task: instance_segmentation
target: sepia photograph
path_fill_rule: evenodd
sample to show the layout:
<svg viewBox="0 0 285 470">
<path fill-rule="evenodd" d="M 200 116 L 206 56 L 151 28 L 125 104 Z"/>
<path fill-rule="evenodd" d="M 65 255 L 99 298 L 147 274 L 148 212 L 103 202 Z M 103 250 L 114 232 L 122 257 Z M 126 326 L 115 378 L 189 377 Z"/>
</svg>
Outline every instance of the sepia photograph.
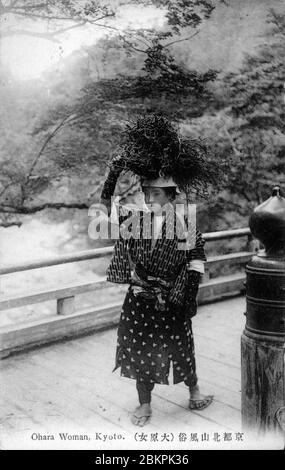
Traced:
<svg viewBox="0 0 285 470">
<path fill-rule="evenodd" d="M 128 466 L 136 464 L 190 464 L 194 451 L 285 450 L 285 4 L 283 0 L 0 0 L 0 445 L 0 450 L 94 451 L 93 464 Z"/>
</svg>

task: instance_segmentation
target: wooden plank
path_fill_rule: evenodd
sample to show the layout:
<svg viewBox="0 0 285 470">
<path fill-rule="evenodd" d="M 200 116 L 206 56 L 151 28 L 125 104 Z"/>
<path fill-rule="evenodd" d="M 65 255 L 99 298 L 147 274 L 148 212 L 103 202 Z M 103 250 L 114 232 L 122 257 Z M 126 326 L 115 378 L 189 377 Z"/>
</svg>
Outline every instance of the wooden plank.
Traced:
<svg viewBox="0 0 285 470">
<path fill-rule="evenodd" d="M 203 234 L 203 237 L 207 242 L 221 240 L 235 238 L 251 235 L 250 229 L 247 227 L 245 228 L 228 230 L 212 232 L 210 232 Z"/>
<path fill-rule="evenodd" d="M 26 409 L 13 400 L 9 399 L 5 395 L 5 408 L 4 406 L 0 408 L 0 417 L 1 422 L 0 427 L 1 440 L 0 447 L 1 450 L 27 448 L 27 445 L 21 445 L 22 438 L 25 437 L 26 443 L 30 445 L 32 441 L 30 435 L 35 431 L 46 431 L 48 427 L 43 428 L 38 420 L 30 410 L 30 407 Z M 38 408 L 42 405 L 41 409 L 43 414 L 45 412 L 44 403 L 34 402 L 34 406 Z M 45 419 L 45 423 L 47 423 L 50 416 L 47 412 Z"/>
<path fill-rule="evenodd" d="M 96 382 L 96 390 L 98 390 L 106 396 L 110 393 L 114 402 L 123 401 L 133 408 L 137 405 L 137 397 L 134 380 L 120 377 L 118 370 L 113 374 L 107 373 L 106 369 L 112 370 L 109 360 L 109 355 L 110 348 L 96 342 L 91 350 L 89 341 L 87 349 L 82 348 L 82 343 L 86 342 L 84 337 L 83 341 L 76 341 L 71 345 L 69 343 L 64 346 L 65 351 L 77 350 L 72 360 L 73 365 L 78 364 L 74 368 L 79 367 L 83 362 L 85 371 L 88 377 L 93 377 Z M 152 396 L 160 398 L 155 401 L 156 406 L 154 415 L 152 419 L 152 424 L 159 428 L 163 429 L 163 422 L 167 421 L 169 427 L 171 423 L 181 429 L 181 425 L 191 425 L 192 429 L 196 428 L 201 429 L 213 429 L 217 423 L 207 420 L 202 414 L 201 416 L 190 413 L 187 407 L 188 399 L 188 390 L 185 386 L 184 395 L 184 399 L 180 402 L 176 403 L 175 399 L 177 386 L 170 386 L 174 402 L 164 397 L 164 391 L 170 387 L 164 385 L 160 386 L 156 385 Z M 62 348 L 60 344 L 57 353 L 63 354 Z M 96 357 L 95 365 L 92 358 Z M 177 414 L 180 416 L 177 421 Z"/>
<path fill-rule="evenodd" d="M 1 379 L 0 400 L 7 401 L 7 407 L 2 406 L 2 428 L 5 432 L 4 448 L 9 446 L 12 441 L 17 441 L 31 427 L 38 427 L 37 423 L 31 423 L 29 416 L 41 424 L 49 426 L 60 416 L 72 417 L 74 433 L 81 426 L 87 432 L 84 423 L 86 418 L 87 427 L 91 429 L 93 413 L 87 409 L 90 404 L 99 412 L 98 421 L 105 412 L 112 419 L 122 412 L 123 426 L 129 428 L 130 413 L 136 404 L 136 393 L 133 381 L 120 377 L 119 372 L 111 373 L 115 355 L 116 329 L 60 344 L 58 344 L 7 359 L 1 363 Z M 215 402 L 210 407 L 196 414 L 187 410 L 187 398 L 184 385 L 156 386 L 153 395 L 153 418 L 151 424 L 143 430 L 147 433 L 154 431 L 169 432 L 198 432 L 241 431 L 239 422 L 236 418 L 236 413 L 240 413 L 238 405 L 240 397 L 240 378 L 236 367 L 232 367 L 228 352 L 235 353 L 239 341 L 241 318 L 237 315 L 243 303 L 242 298 L 235 301 L 228 301 L 202 307 L 200 315 L 193 319 L 196 323 L 194 333 L 199 381 L 202 393 L 215 393 Z M 97 388 L 94 395 L 107 410 L 96 408 L 96 400 L 92 401 L 92 383 Z M 224 356 L 220 361 L 216 361 L 219 347 Z M 82 410 L 78 398 L 88 405 Z M 48 405 L 50 393 L 53 401 L 52 407 Z M 229 350 L 231 341 L 235 342 L 235 347 Z M 239 318 L 230 329 L 231 321 Z M 211 335 L 214 330 L 212 341 L 206 342 Z M 216 342 L 221 331 L 220 342 Z M 15 378 L 19 386 L 15 387 Z M 229 336 L 225 337 L 228 330 Z"/>
<path fill-rule="evenodd" d="M 132 412 L 138 404 L 137 399 L 137 394 L 134 379 L 126 382 L 116 373 L 112 374 L 112 370 L 114 365 L 110 353 L 109 348 L 105 348 L 102 344 L 98 347 L 85 349 L 78 346 L 79 341 L 73 341 L 72 344 L 70 342 L 63 345 L 58 345 L 51 350 L 55 361 L 56 361 L 59 354 L 70 357 L 72 364 L 68 364 L 67 368 L 70 375 L 74 376 L 79 369 L 88 379 L 88 382 L 93 390 L 93 394 L 97 394 L 100 398 L 100 403 L 104 402 L 104 409 L 108 415 L 116 416 L 119 412 L 114 409 L 115 405 L 120 412 L 120 423 L 123 422 L 125 427 L 133 431 L 138 429 L 131 424 L 130 418 Z M 159 415 L 148 426 L 148 430 L 154 430 L 161 429 Z M 58 373 L 66 375 L 66 368 L 63 363 Z M 77 385 L 76 377 L 74 381 Z"/>
<path fill-rule="evenodd" d="M 51 425 L 57 424 L 66 425 L 75 424 L 87 429 L 89 424 L 103 428 L 114 428 L 115 431 L 126 430 L 120 421 L 117 422 L 109 416 L 105 416 L 104 412 L 101 412 L 100 407 L 104 400 L 94 392 L 83 393 L 84 387 L 78 382 L 77 375 L 82 376 L 82 365 L 78 368 L 76 376 L 72 375 L 68 376 L 69 369 L 66 362 L 61 364 L 67 368 L 65 374 L 60 373 L 57 369 L 60 363 L 58 358 L 54 361 L 45 360 L 44 355 L 30 354 L 28 360 L 26 359 L 23 367 L 19 364 L 15 365 L 14 376 L 18 375 L 25 389 L 29 391 L 30 402 L 30 406 L 34 407 L 34 403 L 38 403 L 41 410 L 41 404 L 50 403 L 50 408 L 57 413 L 60 412 L 59 419 L 60 423 L 56 420 L 49 419 Z M 42 423 L 45 427 L 45 420 L 48 413 L 42 412 Z M 20 394 L 18 398 L 20 404 L 25 404 Z M 13 395 L 13 391 L 9 392 Z"/>
<path fill-rule="evenodd" d="M 90 281 L 83 284 L 74 283 L 67 286 L 52 288 L 43 291 L 33 292 L 29 294 L 20 294 L 16 296 L 12 297 L 2 297 L 0 303 L 0 311 L 32 304 L 73 296 L 77 294 L 81 294 L 86 292 L 95 291 L 112 285 L 109 282 L 107 285 L 106 281 L 96 281 L 91 279 Z"/>
<path fill-rule="evenodd" d="M 83 284 L 76 283 L 67 285 L 60 288 L 52 288 L 42 291 L 32 292 L 28 294 L 21 294 L 11 297 L 2 297 L 0 301 L 0 311 L 52 300 L 65 298 L 88 292 L 100 290 L 104 288 L 114 287 L 113 284 L 104 280 L 100 281 L 91 280 Z M 235 274 L 233 275 L 219 277 L 208 281 L 200 285 L 198 298 L 201 302 L 206 301 L 210 301 L 213 299 L 221 298 L 226 294 L 230 294 L 233 292 L 239 292 L 244 288 L 243 283 L 245 279 L 245 274 Z"/>
<path fill-rule="evenodd" d="M 229 367 L 231 371 L 230 373 L 235 377 L 240 377 L 240 337 L 239 330 L 235 335 L 231 335 L 228 339 L 225 333 L 219 335 L 219 330 L 216 330 L 215 335 L 211 336 L 213 328 L 209 323 L 209 317 L 205 318 L 205 316 L 202 312 L 199 314 L 201 326 L 197 325 L 193 325 L 193 330 L 195 346 L 197 356 L 200 356 L 207 360 L 213 361 L 218 364 L 225 365 L 225 367 Z M 109 332 L 108 330 L 104 335 L 106 346 L 113 347 L 116 343 L 116 331 Z M 100 342 L 100 338 L 102 338 L 103 333 L 96 336 L 96 341 Z M 92 337 L 90 339 L 85 341 L 92 341 Z M 197 321 L 195 317 L 194 322 Z"/>
<path fill-rule="evenodd" d="M 241 334 L 245 325 L 245 317 L 243 311 L 245 308 L 245 298 L 241 296 L 232 299 L 233 303 L 238 300 L 241 301 L 239 307 L 239 311 L 235 311 L 233 316 L 229 306 L 225 316 L 225 312 L 219 313 L 219 307 L 215 308 L 213 303 L 201 306 L 198 309 L 198 314 L 193 319 L 193 325 L 196 330 L 202 330 L 199 332 L 205 336 L 203 337 L 211 337 L 216 338 L 216 335 L 222 334 L 223 341 L 226 343 L 230 343 L 232 338 L 240 337 Z M 208 306 L 211 307 L 213 313 L 206 313 L 204 309 Z M 207 328 L 201 329 L 202 325 L 206 322 Z M 218 302 L 217 305 L 220 306 L 222 302 Z"/>
<path fill-rule="evenodd" d="M 218 349 L 218 345 L 216 351 L 221 353 L 222 357 L 220 358 L 215 355 L 215 352 L 212 346 L 213 342 L 214 341 L 207 343 L 208 337 L 204 340 L 202 335 L 206 331 L 211 331 L 211 327 L 208 326 L 209 317 L 205 318 L 204 314 L 200 312 L 201 326 L 193 327 L 196 355 L 200 364 L 205 366 L 205 370 L 210 363 L 209 370 L 218 370 L 218 374 L 224 371 L 228 371 L 228 375 L 235 380 L 235 386 L 237 389 L 240 382 L 240 370 L 239 361 L 240 355 L 239 351 L 240 337 L 238 332 L 234 338 L 230 337 L 229 343 L 221 341 L 221 335 Z M 95 335 L 96 343 L 100 343 L 104 344 L 106 348 L 113 348 L 115 354 L 116 336 L 116 330 L 108 331 Z M 234 341 L 236 342 L 237 358 L 236 356 L 234 364 L 227 358 L 227 355 L 229 350 L 228 345 Z M 79 342 L 78 345 L 87 344 L 90 348 L 95 340 L 95 338 L 91 336 L 84 339 L 83 343 Z M 228 312 L 223 312 L 224 317 Z M 207 328 L 204 327 L 206 321 Z M 200 332 L 200 336 L 196 333 Z M 204 310 L 207 307 L 203 307 Z"/>
<path fill-rule="evenodd" d="M 226 366 L 228 366 L 235 369 L 240 370 L 240 349 L 239 344 L 234 350 L 232 346 L 227 351 L 224 344 L 222 348 L 218 341 L 208 337 L 199 336 L 196 331 L 195 335 L 195 339 L 196 351 L 202 355 L 206 358 L 210 356 L 212 360 L 218 361 Z"/>
<path fill-rule="evenodd" d="M 211 302 L 214 300 L 220 300 L 226 298 L 235 294 L 240 294 L 244 288 L 245 274 L 238 273 L 227 276 L 223 276 L 207 281 L 199 285 L 198 300 L 199 304 L 202 304 L 206 302 Z"/>
<path fill-rule="evenodd" d="M 247 263 L 252 257 L 253 256 L 253 252 L 249 251 L 243 251 L 245 252 L 229 253 L 231 254 L 220 255 L 209 257 L 206 263 L 205 264 L 206 267 L 211 268 L 218 266 L 222 264 L 223 266 L 225 265 L 229 266 L 243 263 Z"/>
<path fill-rule="evenodd" d="M 239 318 L 235 324 L 234 320 L 228 311 L 229 319 L 225 318 L 224 323 L 225 324 L 221 324 L 221 318 L 217 312 L 217 317 L 216 321 L 208 316 L 201 321 L 200 317 L 205 315 L 201 312 L 203 305 L 195 318 L 193 318 L 192 327 L 193 331 L 195 331 L 199 337 L 211 340 L 215 342 L 220 346 L 219 344 L 222 338 L 224 349 L 229 350 L 230 347 L 235 347 L 239 346 L 239 341 L 241 334 L 243 330 L 243 324 L 241 327 L 241 319 Z M 232 322 L 228 321 L 232 318 Z M 204 328 L 202 327 L 204 324 Z"/>
<path fill-rule="evenodd" d="M 241 410 L 241 391 L 238 391 L 238 387 L 236 390 L 229 390 L 223 380 L 218 383 L 217 377 L 215 381 L 213 380 L 209 380 L 203 377 L 203 379 L 199 378 L 199 384 L 201 388 L 202 393 L 209 394 L 214 394 L 216 402 L 224 403 L 234 408 L 239 411 Z"/>
<path fill-rule="evenodd" d="M 112 254 L 114 247 L 112 246 L 107 247 L 89 250 L 85 250 L 78 252 L 74 252 L 69 254 L 61 255 L 45 258 L 36 259 L 27 262 L 7 265 L 0 268 L 0 276 L 6 274 L 25 271 L 35 269 L 47 267 L 69 263 L 78 262 L 86 260 L 90 260 L 108 256 Z"/>
<path fill-rule="evenodd" d="M 14 396 L 10 393 L 5 393 L 5 406 L 0 406 L 0 416 L 2 429 L 14 432 L 18 430 L 24 430 L 33 426 L 35 427 L 40 425 L 40 421 L 33 415 L 29 411 L 28 407 L 22 406 L 16 401 Z M 24 396 L 22 393 L 21 398 L 22 404 L 24 400 Z M 12 381 L 15 385 L 15 376 Z M 19 391 L 17 389 L 18 396 L 20 396 Z M 4 379 L 7 380 L 7 375 Z"/>
<path fill-rule="evenodd" d="M 10 409 L 14 409 L 14 418 L 12 421 L 12 428 L 16 433 L 17 430 L 26 430 L 30 431 L 38 429 L 45 425 L 47 418 L 51 416 L 51 410 L 61 421 L 66 417 L 67 424 L 71 424 L 68 415 L 64 417 L 62 407 L 57 407 L 53 401 L 54 399 L 53 388 L 56 384 L 53 379 L 47 386 L 37 379 L 33 373 L 29 373 L 29 366 L 26 359 L 19 368 L 15 361 L 12 369 L 6 370 L 2 375 L 2 380 L 1 395 L 6 400 L 10 402 Z M 1 409 L 1 415 L 2 419 L 7 416 L 5 407 Z M 25 427 L 22 426 L 21 415 L 25 418 Z"/>
<path fill-rule="evenodd" d="M 208 380 L 215 384 L 222 382 L 224 386 L 224 388 L 230 392 L 240 393 L 241 386 L 240 385 L 240 368 L 232 368 L 231 364 L 225 365 L 222 361 L 218 362 L 214 360 L 211 352 L 211 348 L 208 348 L 206 357 L 200 351 L 199 344 L 196 344 L 196 354 L 197 372 L 199 380 Z M 116 339 L 113 334 L 111 338 L 107 331 L 102 342 L 106 349 L 113 350 L 113 356 L 115 353 Z M 92 344 L 93 338 L 91 337 L 84 338 L 84 344 L 88 345 Z M 96 342 L 101 341 L 97 338 L 99 335 L 102 339 L 102 334 L 98 335 L 96 334 Z M 82 341 L 78 342 L 78 347 L 82 347 Z"/>
<path fill-rule="evenodd" d="M 94 436 L 95 432 L 124 433 L 127 437 L 127 432 L 120 422 L 117 423 L 95 408 L 100 403 L 95 393 L 93 397 L 93 401 L 78 389 L 77 385 L 72 385 L 53 373 L 59 361 L 57 356 L 57 361 L 53 365 L 53 370 L 49 371 L 42 363 L 36 368 L 29 358 L 17 365 L 13 370 L 13 375 L 10 380 L 5 373 L 5 381 L 9 381 L 11 385 L 9 392 L 14 401 L 14 416 L 12 429 L 4 426 L 0 437 L 5 448 L 17 448 L 22 442 L 25 448 L 41 448 L 48 444 L 41 441 L 33 443 L 30 438 L 31 432 L 56 435 L 60 432 L 88 434 Z M 18 415 L 19 402 L 26 415 L 33 417 L 33 422 L 25 420 L 25 426 L 21 425 Z M 67 446 L 76 447 L 77 442 L 67 443 L 60 441 L 57 446 L 61 449 Z M 15 378 L 16 376 L 19 387 L 15 387 Z M 90 444 L 94 450 L 94 439 Z M 35 417 L 39 424 L 35 424 Z"/>
<path fill-rule="evenodd" d="M 58 255 L 53 257 L 36 259 L 28 262 L 20 263 L 13 265 L 11 264 L 0 268 L 0 275 L 23 271 L 68 263 L 99 258 L 112 254 L 113 250 L 113 245 L 108 247 L 105 247 L 91 250 L 87 250 L 63 255 Z M 244 236 L 250 234 L 249 228 L 243 228 L 241 229 L 237 229 L 212 232 L 203 234 L 203 236 L 207 242 L 228 239 Z"/>
<path fill-rule="evenodd" d="M 91 338 L 84 338 L 84 341 L 77 341 L 73 343 L 72 347 L 77 349 L 81 358 L 82 358 L 82 349 L 84 352 L 84 344 L 86 347 L 84 358 L 84 364 L 89 363 L 92 368 L 92 361 L 91 357 L 99 358 L 99 362 L 104 366 L 106 365 L 105 356 L 103 351 L 110 351 L 110 342 L 105 343 L 107 335 L 105 334 L 102 342 L 98 345 L 98 339 L 92 343 Z M 184 396 L 184 398 L 178 406 L 182 406 L 182 408 L 187 409 L 187 402 L 188 390 L 182 385 Z M 167 399 L 164 395 L 164 390 L 169 388 L 166 386 L 157 387 L 156 385 L 154 390 L 161 390 L 161 394 L 157 395 L 162 399 Z M 240 408 L 234 407 L 228 403 L 222 400 L 218 400 L 218 404 L 224 404 L 230 408 L 233 408 L 235 414 L 236 411 L 240 412 Z M 221 380 L 221 375 L 216 373 L 215 378 Z M 176 386 L 174 386 L 173 397 L 176 397 Z M 210 362 L 208 362 L 208 368 L 212 369 L 212 366 Z M 203 413 L 200 417 L 204 419 L 205 417 Z M 236 389 L 240 388 L 239 387 L 239 383 L 237 383 Z M 90 348 L 92 351 L 92 356 L 90 356 Z M 115 341 L 114 343 L 114 354 L 115 352 Z M 218 424 L 214 419 L 213 423 Z M 98 366 L 97 359 L 96 360 L 96 366 Z M 167 410 L 169 406 L 169 403 L 167 403 Z M 102 335 L 95 335 L 100 336 L 102 341 Z M 202 425 L 203 421 L 198 424 Z M 237 394 L 238 398 L 239 396 L 238 392 Z M 240 397 L 239 402 L 240 404 Z M 205 427 L 205 421 L 204 424 Z"/>
<path fill-rule="evenodd" d="M 69 350 L 65 357 L 67 360 L 63 362 L 58 361 L 59 353 L 53 350 L 47 351 L 42 351 L 40 355 L 32 355 L 32 363 L 34 372 L 37 376 L 37 371 L 44 367 L 45 374 L 50 373 L 57 377 L 60 382 L 60 388 L 65 391 L 67 398 L 70 398 L 81 403 L 83 407 L 94 413 L 112 425 L 118 426 L 127 433 L 131 429 L 130 419 L 130 413 L 135 406 L 135 401 L 133 407 L 130 408 L 130 404 L 129 397 L 122 395 L 123 401 L 118 405 L 118 397 L 114 394 L 111 386 L 112 380 L 109 383 L 109 388 L 106 389 L 106 384 L 102 383 L 102 377 L 98 374 L 99 370 L 94 363 L 92 369 L 87 368 L 84 360 L 76 361 L 76 353 L 73 348 L 73 356 Z M 65 354 L 60 348 L 60 355 Z"/>
<path fill-rule="evenodd" d="M 211 355 L 211 351 L 209 350 L 206 355 L 200 352 L 196 352 L 196 358 L 198 374 L 199 374 L 199 370 L 209 371 L 209 374 L 213 369 L 214 373 L 221 375 L 220 378 L 226 379 L 230 379 L 235 385 L 237 389 L 240 385 L 240 369 L 236 368 L 233 368 L 230 364 L 226 364 L 222 361 L 214 360 Z"/>
<path fill-rule="evenodd" d="M 201 411 L 191 411 L 191 413 L 201 417 L 206 420 L 214 424 L 222 427 L 226 430 L 239 431 L 241 430 L 241 421 L 240 412 L 236 410 L 224 403 L 219 403 L 215 400 L 212 405 L 205 409 Z M 181 387 L 175 387 L 175 402 L 179 401 L 182 404 L 178 405 L 182 407 L 188 411 L 188 402 L 186 398 L 184 389 Z M 170 390 L 166 386 L 164 393 L 164 395 L 169 401 L 173 403 L 174 399 L 172 394 Z M 156 393 L 160 396 L 160 392 L 153 392 Z"/>
<path fill-rule="evenodd" d="M 62 315 L 73 314 L 75 310 L 75 299 L 74 295 L 69 297 L 57 299 L 57 313 L 58 315 Z"/>
<path fill-rule="evenodd" d="M 110 304 L 104 308 L 87 309 L 68 316 L 55 316 L 51 318 L 19 326 L 8 327 L 0 329 L 0 349 L 2 357 L 14 352 L 55 341 L 69 338 L 84 334 L 90 333 L 106 327 L 114 326 L 118 322 L 119 312 L 117 304 Z"/>
<path fill-rule="evenodd" d="M 52 426 L 56 421 L 64 420 L 65 416 L 73 421 L 74 433 L 81 427 L 86 432 L 90 429 L 94 430 L 94 422 L 102 423 L 98 427 L 105 427 L 100 418 L 105 415 L 112 421 L 118 422 L 126 432 L 136 433 L 137 428 L 130 424 L 130 414 L 137 404 L 135 381 L 120 377 L 119 370 L 111 374 L 114 365 L 116 342 L 116 330 L 110 330 L 76 340 L 54 345 L 12 357 L 2 362 L 2 379 L 10 384 L 6 390 L 15 404 L 15 413 L 21 412 L 16 406 L 20 406 L 26 415 L 30 414 L 40 422 L 45 420 L 44 425 Z M 240 395 L 240 378 L 230 364 L 225 366 L 227 345 L 220 342 L 221 351 L 225 352 L 225 358 L 219 362 L 215 361 L 215 351 L 211 350 L 215 342 L 211 342 L 205 352 L 206 339 L 202 337 L 202 342 L 196 341 L 198 375 L 202 393 L 215 393 L 215 402 L 208 408 L 200 412 L 188 411 L 188 391 L 183 384 L 166 386 L 157 384 L 153 393 L 153 417 L 150 424 L 144 428 L 145 433 L 154 432 L 193 432 L 241 432 L 238 406 Z M 232 302 L 227 301 L 213 307 L 205 306 L 196 329 L 202 333 L 215 316 L 216 309 L 219 324 L 228 316 L 234 316 L 239 307 L 228 309 Z M 20 386 L 15 389 L 13 377 L 17 377 Z M 13 431 L 8 424 L 4 432 Z M 17 420 L 13 419 L 10 423 L 17 426 Z M 0 397 L 5 395 L 2 385 Z M 238 331 L 236 331 L 231 337 L 236 338 Z M 210 357 L 201 357 L 200 352 L 204 354 Z M 132 437 L 133 446 L 138 446 Z M 94 410 L 98 413 L 96 422 Z M 207 317 L 207 312 L 211 313 L 212 317 Z M 48 406 L 48 401 L 52 401 L 52 405 Z M 131 447 L 129 440 L 127 448 Z"/>
<path fill-rule="evenodd" d="M 238 318 L 236 314 L 236 310 L 243 310 L 239 305 L 243 303 L 243 299 L 238 298 L 233 301 L 226 301 L 211 305 L 202 306 L 197 316 L 193 318 L 193 331 L 196 350 L 196 355 L 202 355 L 205 359 L 216 360 L 222 365 L 224 364 L 231 369 L 232 376 L 240 378 L 240 335 L 242 331 L 240 327 L 242 316 Z M 115 347 L 117 332 L 114 328 L 112 331 L 107 331 L 96 335 L 96 342 L 103 342 L 108 347 Z M 84 340 L 84 344 L 88 344 L 92 345 L 93 339 L 92 336 Z M 233 329 L 231 327 L 235 318 L 238 320 Z M 228 321 L 228 327 L 224 326 Z M 229 357 L 235 361 L 229 360 Z"/>
<path fill-rule="evenodd" d="M 71 315 L 56 317 L 52 317 L 18 326 L 1 328 L 0 333 L 0 347 L 1 357 L 4 357 L 12 352 L 23 350 L 38 345 L 46 344 L 53 341 L 78 336 L 89 332 L 112 327 L 118 323 L 122 302 L 107 305 L 103 308 L 89 308 Z M 203 304 L 211 300 L 223 298 L 226 294 L 222 293 L 225 289 L 230 296 L 229 289 L 235 289 L 234 294 L 236 294 L 236 290 L 241 284 L 242 278 L 238 275 L 233 275 L 231 280 L 218 279 L 217 283 L 209 281 L 205 284 L 201 284 L 198 297 L 199 304 Z M 71 291 L 67 290 L 64 295 Z"/>
<path fill-rule="evenodd" d="M 66 344 L 26 354 L 24 360 L 17 361 L 17 373 L 22 386 L 24 385 L 26 390 L 33 390 L 30 396 L 32 407 L 36 402 L 40 406 L 50 400 L 54 402 L 49 412 L 56 414 L 61 410 L 61 420 L 67 415 L 71 418 L 73 425 L 67 425 L 66 421 L 56 421 L 43 407 L 45 419 L 43 426 L 52 432 L 54 422 L 57 429 L 61 428 L 63 422 L 68 431 L 89 433 L 92 425 L 92 431 L 97 430 L 102 431 L 102 425 L 98 424 L 98 418 L 94 419 L 94 410 L 98 404 L 98 400 L 102 400 L 102 396 L 106 397 L 106 392 L 121 405 L 124 401 L 128 407 L 121 418 L 132 433 L 138 429 L 129 424 L 129 411 L 131 403 L 129 396 L 132 387 L 132 396 L 135 396 L 135 388 L 128 384 L 129 380 L 113 375 L 108 378 L 105 370 L 105 377 L 99 381 L 97 364 L 92 362 L 93 353 L 87 348 L 86 353 L 89 360 L 87 369 L 85 362 L 85 355 L 78 354 L 79 350 L 74 351 L 70 342 Z M 189 432 L 223 432 L 232 428 L 218 424 L 213 420 L 208 420 L 204 415 L 199 416 L 187 409 L 187 396 L 184 389 L 182 404 L 165 398 L 165 391 L 170 390 L 172 397 L 176 397 L 176 386 L 160 386 L 153 398 L 153 417 L 150 424 L 143 429 L 146 433 L 159 431 L 164 432 L 186 432 L 189 436 Z M 105 413 L 114 418 L 117 412 L 111 404 L 103 402 L 106 409 Z M 96 389 L 93 391 L 90 386 L 93 377 Z M 82 403 L 88 408 L 87 414 L 81 407 Z M 104 365 L 106 357 L 98 355 Z M 90 388 L 87 394 L 85 388 Z M 31 407 L 26 410 L 31 413 Z M 56 369 L 60 363 L 60 370 Z M 59 356 L 62 361 L 57 361 Z M 43 446 L 40 442 L 37 446 Z M 85 341 L 85 337 L 80 343 Z M 98 348 L 93 352 L 98 352 Z M 96 404 L 93 399 L 97 399 Z"/>
</svg>

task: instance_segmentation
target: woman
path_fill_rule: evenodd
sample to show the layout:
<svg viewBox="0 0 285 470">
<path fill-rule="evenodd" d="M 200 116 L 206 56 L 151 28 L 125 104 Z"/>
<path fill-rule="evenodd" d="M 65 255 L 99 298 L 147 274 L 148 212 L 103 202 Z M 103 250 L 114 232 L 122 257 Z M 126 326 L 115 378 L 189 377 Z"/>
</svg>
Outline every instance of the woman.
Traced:
<svg viewBox="0 0 285 470">
<path fill-rule="evenodd" d="M 175 202 L 177 187 L 172 178 L 159 177 L 153 180 L 142 180 L 142 187 L 148 212 L 138 210 L 136 224 L 129 224 L 130 220 L 134 221 L 133 214 L 120 214 L 120 238 L 116 241 L 113 258 L 107 272 L 107 281 L 130 284 L 123 305 L 119 323 L 115 370 L 121 367 L 121 375 L 136 380 L 139 401 L 139 405 L 133 413 L 132 421 L 135 425 L 142 426 L 151 418 L 151 393 L 156 383 L 167 385 L 171 361 L 173 366 L 173 384 L 184 381 L 189 390 L 190 395 L 189 408 L 199 410 L 208 406 L 214 400 L 212 395 L 205 396 L 200 393 L 197 379 L 191 319 L 196 313 L 197 306 L 196 299 L 200 277 L 204 270 L 203 264 L 206 260 L 204 250 L 204 241 L 200 232 L 196 231 L 195 246 L 189 250 L 181 249 L 181 243 L 185 242 L 183 222 L 177 215 L 175 209 Z M 119 171 L 114 164 L 104 185 L 101 201 L 110 207 L 110 198 L 113 193 Z M 134 231 L 130 235 L 130 228 Z"/>
</svg>

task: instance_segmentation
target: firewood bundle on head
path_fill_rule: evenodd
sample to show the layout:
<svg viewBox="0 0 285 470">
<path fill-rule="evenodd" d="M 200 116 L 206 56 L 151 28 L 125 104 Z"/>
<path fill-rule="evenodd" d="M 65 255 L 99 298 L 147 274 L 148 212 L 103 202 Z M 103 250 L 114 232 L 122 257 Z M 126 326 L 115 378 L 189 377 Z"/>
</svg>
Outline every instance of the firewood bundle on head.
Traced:
<svg viewBox="0 0 285 470">
<path fill-rule="evenodd" d="M 190 192 L 196 192 L 199 196 L 206 197 L 209 185 L 214 185 L 219 177 L 220 170 L 216 161 L 211 159 L 206 145 L 199 139 L 191 139 L 180 136 L 178 132 L 169 120 L 159 115 L 147 115 L 138 118 L 135 123 L 127 125 L 122 137 L 122 141 L 120 151 L 120 157 L 113 163 L 119 171 L 131 171 L 143 179 L 148 179 L 152 180 L 160 177 L 173 178 L 179 189 L 189 195 Z"/>
</svg>

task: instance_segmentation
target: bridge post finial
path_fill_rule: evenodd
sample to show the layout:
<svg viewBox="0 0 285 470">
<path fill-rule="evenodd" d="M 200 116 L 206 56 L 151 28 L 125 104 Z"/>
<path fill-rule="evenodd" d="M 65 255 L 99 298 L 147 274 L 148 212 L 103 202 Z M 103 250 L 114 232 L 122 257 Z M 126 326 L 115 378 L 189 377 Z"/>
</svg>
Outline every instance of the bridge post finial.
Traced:
<svg viewBox="0 0 285 470">
<path fill-rule="evenodd" d="M 276 418 L 276 411 L 285 405 L 285 369 L 284 364 L 285 342 L 285 199 L 275 187 L 270 198 L 257 207 L 250 216 L 249 223 L 252 235 L 263 243 L 264 249 L 258 251 L 246 265 L 246 300 L 247 304 L 246 313 L 246 324 L 241 340 L 242 390 L 242 419 L 243 427 L 258 432 L 266 432 L 277 431 L 278 425 Z"/>
</svg>

